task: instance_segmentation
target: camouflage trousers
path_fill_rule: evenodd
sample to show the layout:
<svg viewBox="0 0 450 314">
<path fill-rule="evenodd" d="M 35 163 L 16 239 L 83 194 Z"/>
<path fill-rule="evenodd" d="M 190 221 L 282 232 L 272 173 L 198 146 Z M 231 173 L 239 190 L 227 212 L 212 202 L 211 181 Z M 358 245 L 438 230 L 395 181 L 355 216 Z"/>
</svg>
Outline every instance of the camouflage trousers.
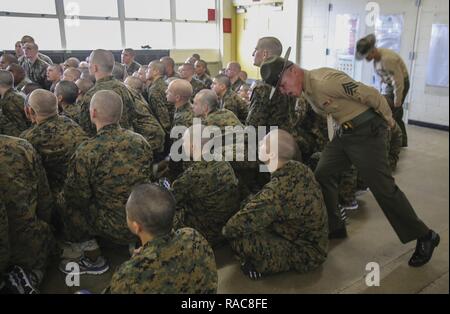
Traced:
<svg viewBox="0 0 450 314">
<path fill-rule="evenodd" d="M 64 237 L 67 241 L 81 243 L 97 237 L 116 244 L 125 245 L 131 243 L 136 242 L 137 238 L 129 230 L 127 226 L 126 219 L 120 224 L 115 223 L 111 220 L 107 223 L 105 223 L 105 216 L 100 222 L 99 215 L 93 205 L 92 205 L 84 211 L 73 210 L 65 206 L 60 205 L 62 218 L 64 226 Z"/>
<path fill-rule="evenodd" d="M 293 270 L 303 273 L 316 269 L 325 261 L 326 257 L 321 255 L 315 249 L 297 245 L 275 234 L 268 232 L 260 232 L 247 235 L 242 238 L 236 239 L 230 239 L 230 244 L 233 250 L 237 255 L 241 262 L 248 262 L 252 263 L 256 270 L 263 274 L 273 274 Z"/>
<path fill-rule="evenodd" d="M 388 158 L 390 167 L 393 173 L 396 169 L 400 152 L 403 145 L 403 134 L 401 129 L 397 122 L 394 129 L 388 131 Z"/>
<path fill-rule="evenodd" d="M 10 252 L 9 265 L 18 265 L 28 270 L 40 270 L 44 271 L 47 265 L 49 255 L 55 243 L 53 235 L 50 227 L 46 222 L 39 220 L 33 220 L 19 225 L 21 226 L 10 224 Z"/>
</svg>

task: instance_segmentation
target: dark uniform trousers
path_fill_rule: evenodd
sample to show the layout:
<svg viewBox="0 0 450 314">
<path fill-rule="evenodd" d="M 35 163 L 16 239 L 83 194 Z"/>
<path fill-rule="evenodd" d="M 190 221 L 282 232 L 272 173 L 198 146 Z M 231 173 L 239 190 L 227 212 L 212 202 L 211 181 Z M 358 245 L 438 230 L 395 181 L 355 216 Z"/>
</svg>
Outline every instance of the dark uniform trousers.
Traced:
<svg viewBox="0 0 450 314">
<path fill-rule="evenodd" d="M 410 85 L 409 78 L 407 77 L 404 81 L 404 91 L 402 97 L 402 106 L 398 107 L 393 107 L 391 106 L 392 111 L 394 120 L 398 123 L 399 126 L 402 131 L 402 146 L 407 148 L 408 144 L 408 140 L 406 128 L 405 124 L 403 120 L 404 113 L 404 109 L 403 106 L 406 99 L 406 97 L 409 91 Z M 391 88 L 388 87 L 387 91 L 391 91 L 392 95 L 388 95 L 393 99 L 394 98 L 393 93 L 393 87 Z"/>
<path fill-rule="evenodd" d="M 363 180 L 367 184 L 387 218 L 397 234 L 402 243 L 406 243 L 426 235 L 429 230 L 425 224 L 418 218 L 413 208 L 404 194 L 397 186 L 392 175 L 388 160 L 387 149 L 387 123 L 378 115 L 354 129 L 350 133 L 338 135 L 325 147 L 315 173 L 317 179 L 321 186 L 328 213 L 329 227 L 330 232 L 337 230 L 345 226 L 338 211 L 338 179 L 341 172 L 348 169 L 352 163 L 356 167 Z"/>
</svg>

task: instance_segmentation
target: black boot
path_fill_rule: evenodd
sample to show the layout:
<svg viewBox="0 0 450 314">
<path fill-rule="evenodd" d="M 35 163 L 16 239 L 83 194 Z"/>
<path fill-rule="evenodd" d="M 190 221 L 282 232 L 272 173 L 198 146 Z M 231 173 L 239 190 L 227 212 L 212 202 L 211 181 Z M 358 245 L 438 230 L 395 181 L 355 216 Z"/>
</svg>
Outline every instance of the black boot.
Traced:
<svg viewBox="0 0 450 314">
<path fill-rule="evenodd" d="M 423 238 L 419 238 L 417 241 L 416 248 L 414 253 L 409 261 L 409 265 L 413 267 L 418 267 L 422 266 L 428 262 L 431 258 L 434 250 L 439 244 L 440 240 L 440 236 L 436 233 L 434 231 L 430 230 L 428 235 Z"/>
</svg>

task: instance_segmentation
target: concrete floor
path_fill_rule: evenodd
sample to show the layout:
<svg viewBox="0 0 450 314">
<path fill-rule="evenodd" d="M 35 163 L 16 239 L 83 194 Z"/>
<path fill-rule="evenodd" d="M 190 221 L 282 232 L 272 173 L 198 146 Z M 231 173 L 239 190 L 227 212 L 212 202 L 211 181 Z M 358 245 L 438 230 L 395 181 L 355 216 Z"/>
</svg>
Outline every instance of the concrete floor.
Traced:
<svg viewBox="0 0 450 314">
<path fill-rule="evenodd" d="M 395 175 L 398 184 L 408 197 L 423 221 L 440 234 L 441 242 L 430 263 L 419 269 L 408 267 L 407 262 L 414 250 L 416 243 L 401 244 L 371 194 L 367 192 L 359 198 L 360 210 L 350 215 L 350 222 L 348 226 L 349 238 L 344 240 L 331 242 L 329 256 L 322 268 L 312 273 L 302 275 L 292 272 L 273 276 L 254 282 L 243 276 L 230 248 L 225 247 L 215 252 L 219 274 L 219 293 L 406 293 L 449 293 L 449 133 L 419 127 L 409 126 L 409 148 L 403 150 L 397 171 Z M 100 276 L 82 276 L 80 288 L 70 288 L 66 286 L 64 276 L 56 270 L 57 261 L 53 262 L 41 288 L 42 293 L 71 293 L 80 289 L 88 289 L 94 292 L 100 292 L 108 283 L 112 275 L 112 271 Z M 369 287 L 365 284 L 366 266 L 370 261 L 380 264 L 380 287 Z M 113 269 L 127 258 L 126 249 L 120 248 L 109 248 L 104 251 Z"/>
</svg>

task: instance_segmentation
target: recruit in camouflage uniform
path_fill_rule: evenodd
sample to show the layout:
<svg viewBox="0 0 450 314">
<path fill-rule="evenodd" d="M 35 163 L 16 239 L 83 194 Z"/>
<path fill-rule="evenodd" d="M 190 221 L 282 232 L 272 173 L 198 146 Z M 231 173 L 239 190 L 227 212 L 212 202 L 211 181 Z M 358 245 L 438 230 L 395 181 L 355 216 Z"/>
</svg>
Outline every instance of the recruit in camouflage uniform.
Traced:
<svg viewBox="0 0 450 314">
<path fill-rule="evenodd" d="M 224 235 L 228 238 L 233 249 L 238 255 L 242 262 L 250 262 L 259 273 L 266 274 L 295 270 L 301 272 L 307 272 L 315 269 L 321 265 L 327 257 L 328 241 L 328 227 L 326 210 L 321 190 L 311 170 L 301 163 L 294 161 L 289 161 L 281 168 L 272 173 L 270 182 L 257 194 L 237 213 L 229 220 L 223 230 Z"/>
<path fill-rule="evenodd" d="M 238 181 L 230 164 L 225 161 L 197 161 L 191 163 L 191 165 L 180 177 L 173 182 L 173 193 L 176 200 L 178 209 L 175 220 L 175 228 L 190 227 L 199 231 L 208 241 L 213 247 L 220 244 L 225 240 L 221 233 L 222 228 L 228 220 L 239 208 L 239 200 Z"/>
<path fill-rule="evenodd" d="M 141 66 L 140 64 L 135 61 L 134 61 L 129 65 L 123 64 L 125 68 L 125 70 L 128 76 L 132 76 L 134 72 L 137 72 Z"/>
<path fill-rule="evenodd" d="M 62 104 L 61 106 L 62 108 L 61 115 L 63 115 L 71 119 L 78 124 L 80 123 L 81 106 L 78 102 L 74 104 Z"/>
<path fill-rule="evenodd" d="M 165 133 L 163 128 L 158 121 L 150 111 L 149 107 L 143 95 L 133 90 L 130 90 L 130 93 L 133 98 L 135 106 L 136 113 L 136 117 L 133 121 L 133 128 L 135 132 L 141 134 L 147 141 L 150 144 L 153 154 L 162 153 L 164 149 L 165 137 Z"/>
<path fill-rule="evenodd" d="M 231 89 L 228 89 L 226 93 L 224 95 L 221 100 L 221 108 L 224 108 L 229 110 L 233 112 L 238 118 L 241 122 L 241 123 L 245 125 L 248 114 L 248 106 L 246 102 L 235 92 Z"/>
<path fill-rule="evenodd" d="M 171 122 L 171 118 L 173 115 L 174 109 L 172 110 L 173 106 L 167 102 L 166 94 L 167 86 L 163 78 L 158 78 L 151 84 L 147 91 L 148 97 L 148 103 L 152 112 L 161 124 L 166 132 L 170 131 Z"/>
<path fill-rule="evenodd" d="M 38 155 L 30 143 L 22 139 L 0 135 L 0 191 L 8 216 L 10 247 L 10 264 L 18 265 L 29 270 L 44 270 L 47 263 L 47 257 L 53 243 L 53 237 L 48 223 L 52 213 L 52 199 L 45 172 Z"/>
<path fill-rule="evenodd" d="M 129 130 L 122 129 L 118 124 L 111 124 L 100 129 L 95 137 L 84 142 L 80 145 L 70 160 L 64 190 L 64 196 L 65 204 L 61 205 L 65 212 L 63 216 L 65 220 L 69 238 L 76 243 L 90 240 L 92 236 L 100 236 L 113 242 L 121 244 L 126 244 L 135 239 L 127 227 L 126 220 L 125 205 L 132 188 L 137 185 L 151 181 L 152 159 L 151 147 L 142 136 Z"/>
<path fill-rule="evenodd" d="M 135 117 L 135 108 L 133 100 L 126 86 L 120 81 L 110 76 L 103 78 L 96 81 L 95 85 L 84 95 L 81 101 L 80 125 L 83 129 L 90 137 L 94 136 L 96 132 L 95 127 L 91 122 L 89 110 L 90 106 L 90 102 L 95 93 L 102 90 L 110 90 L 116 92 L 121 97 L 123 105 L 123 110 L 120 122 L 121 127 L 127 129 L 131 129 L 133 120 Z"/>
<path fill-rule="evenodd" d="M 201 76 L 194 75 L 196 76 L 193 77 L 201 82 L 202 82 L 206 89 L 210 89 L 212 85 L 213 81 L 206 73 Z"/>
<path fill-rule="evenodd" d="M 245 82 L 239 78 L 235 81 L 235 82 L 231 84 L 231 88 L 233 91 L 237 93 L 240 90 L 241 86 L 245 84 Z"/>
<path fill-rule="evenodd" d="M 144 245 L 141 252 L 137 253 L 128 261 L 122 264 L 112 277 L 109 292 L 120 294 L 200 294 L 216 293 L 217 289 L 218 278 L 214 255 L 210 246 L 200 233 L 190 228 L 184 228 L 152 240 Z"/>
<path fill-rule="evenodd" d="M 25 102 L 24 95 L 11 88 L 5 94 L 0 100 L 0 134 L 18 137 L 23 131 L 27 129 L 30 124 L 27 119 L 24 112 L 24 100 Z"/>
<path fill-rule="evenodd" d="M 191 104 L 189 102 L 179 108 L 176 108 L 175 110 L 173 122 L 173 127 L 178 126 L 184 126 L 188 129 L 193 123 L 193 118 L 194 118 Z"/>
<path fill-rule="evenodd" d="M 245 198 L 250 194 L 251 190 L 253 191 L 261 185 L 256 178 L 258 175 L 258 162 L 244 161 L 231 161 L 231 163 L 239 182 L 239 188 L 241 199 Z M 219 109 L 209 113 L 203 122 L 207 126 L 216 126 L 220 128 L 222 135 L 226 135 L 225 129 L 227 126 L 234 127 L 240 127 L 245 128 L 233 112 L 227 109 Z M 233 145 L 233 156 L 237 156 L 237 146 L 238 145 Z M 245 152 L 248 152 L 248 144 L 246 136 L 245 139 Z M 244 160 L 248 160 L 248 156 L 244 155 Z M 230 149 L 224 145 L 224 155 L 225 153 L 225 149 Z M 235 142 L 235 144 L 239 144 L 241 143 Z M 264 184 L 266 183 L 263 177 Z M 224 140 L 222 140 L 223 144 Z"/>
<path fill-rule="evenodd" d="M 260 83 L 254 87 L 251 97 L 249 111 L 246 121 L 246 125 L 251 125 L 255 127 L 262 126 L 270 127 L 271 126 L 278 126 L 278 128 L 291 133 L 294 128 L 294 123 L 296 98 L 283 95 L 277 90 L 270 100 L 270 95 L 272 91 L 272 87 L 264 83 Z"/>
<path fill-rule="evenodd" d="M 1 286 L 3 274 L 4 274 L 9 265 L 10 253 L 9 229 L 8 218 L 6 209 L 3 201 L 0 197 L 0 286 Z"/>
<path fill-rule="evenodd" d="M 199 92 L 204 89 L 208 89 L 206 85 L 201 81 L 193 77 L 190 82 L 193 90 L 193 93 L 191 97 L 190 102 L 193 103 L 194 99 L 198 92 Z"/>
<path fill-rule="evenodd" d="M 22 62 L 20 62 L 20 64 L 24 69 L 27 77 L 33 82 L 38 84 L 44 89 L 48 89 L 49 85 L 47 79 L 47 69 L 49 65 L 49 64 L 38 58 L 32 65 L 31 63 L 28 59 L 24 58 Z"/>
<path fill-rule="evenodd" d="M 88 138 L 79 125 L 69 118 L 63 116 L 55 115 L 25 131 L 20 136 L 32 144 L 41 157 L 42 163 L 46 172 L 49 185 L 54 199 L 56 200 L 57 195 L 62 191 L 67 173 L 68 162 L 78 146 Z"/>
</svg>

